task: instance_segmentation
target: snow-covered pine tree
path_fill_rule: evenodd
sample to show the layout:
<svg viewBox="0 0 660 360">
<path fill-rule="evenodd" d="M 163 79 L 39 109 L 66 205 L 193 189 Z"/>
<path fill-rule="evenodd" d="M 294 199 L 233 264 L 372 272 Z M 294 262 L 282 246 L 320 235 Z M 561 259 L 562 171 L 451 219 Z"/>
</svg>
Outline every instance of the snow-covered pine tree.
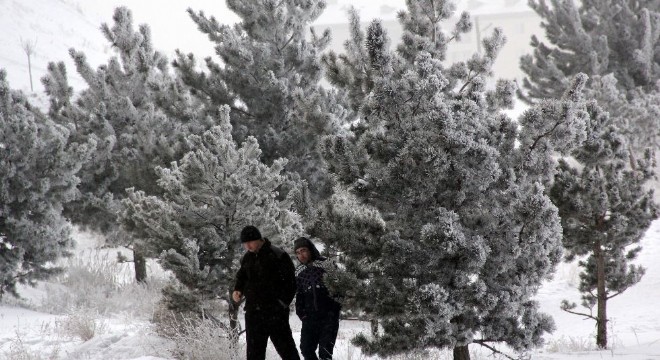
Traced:
<svg viewBox="0 0 660 360">
<path fill-rule="evenodd" d="M 67 255 L 73 244 L 70 225 L 62 214 L 63 205 L 75 199 L 77 194 L 76 186 L 79 180 L 76 174 L 94 144 L 82 144 L 68 143 L 69 129 L 54 123 L 29 103 L 25 96 L 10 89 L 4 70 L 0 69 L 0 297 L 7 293 L 17 296 L 16 284 L 34 285 L 35 281 L 45 279 L 61 270 L 56 264 L 58 258 Z"/>
<path fill-rule="evenodd" d="M 231 329 L 237 330 L 236 314 L 239 308 L 232 302 L 230 293 L 243 250 L 238 239 L 241 227 L 253 223 L 274 243 L 287 248 L 287 242 L 303 233 L 298 214 L 290 211 L 291 199 L 278 200 L 278 189 L 287 180 L 283 170 L 286 160 L 278 158 L 269 167 L 260 161 L 261 151 L 254 137 L 248 137 L 239 148 L 232 137 L 228 106 L 223 108 L 218 119 L 219 124 L 201 135 L 190 135 L 188 139 L 191 151 L 168 168 L 158 168 L 159 184 L 163 190 L 163 196 L 149 196 L 142 191 L 130 190 L 128 198 L 123 201 L 124 209 L 121 215 L 121 220 L 127 230 L 137 238 L 148 239 L 156 251 L 162 251 L 160 259 L 164 268 L 172 271 L 179 283 L 165 288 L 165 300 L 170 309 L 204 316 L 213 315 L 209 303 L 218 297 L 226 301 Z"/>
<path fill-rule="evenodd" d="M 640 250 L 636 244 L 655 216 L 655 204 L 644 189 L 656 165 L 649 157 L 648 148 L 655 149 L 659 146 L 658 119 L 660 96 L 657 86 L 660 75 L 660 62 L 658 42 L 660 38 L 660 3 L 634 0 L 595 0 L 576 2 L 564 0 L 552 0 L 549 4 L 542 0 L 529 3 L 543 19 L 549 46 L 536 38 L 531 39 L 534 53 L 521 58 L 521 67 L 528 77 L 524 82 L 528 98 L 537 99 L 557 96 L 570 76 L 580 71 L 592 76 L 588 93 L 598 105 L 590 105 L 589 141 L 573 155 L 579 162 L 579 167 L 570 166 L 570 162 L 562 162 L 552 195 L 560 209 L 565 234 L 564 245 L 569 259 L 588 256 L 579 263 L 584 269 L 579 290 L 583 293 L 583 304 L 591 310 L 596 307 L 596 314 L 587 314 L 597 322 L 596 344 L 603 349 L 607 346 L 607 299 L 617 295 L 640 280 L 643 270 L 629 264 Z M 575 311 L 575 305 L 566 302 L 561 305 L 566 311 Z"/>
<path fill-rule="evenodd" d="M 345 54 L 325 57 L 332 84 L 349 92 L 361 119 L 353 136 L 326 137 L 322 153 L 340 184 L 310 232 L 337 249 L 346 272 L 330 275 L 330 287 L 340 287 L 347 301 L 376 321 L 371 336 L 362 334 L 354 340 L 366 353 L 386 355 L 429 348 L 454 348 L 454 359 L 469 359 L 468 345 L 476 343 L 494 349 L 493 342 L 504 342 L 520 352 L 542 343 L 542 335 L 553 329 L 552 318 L 538 311 L 538 305 L 532 298 L 543 279 L 550 275 L 561 256 L 561 228 L 557 210 L 545 193 L 545 184 L 552 179 L 555 152 L 569 150 L 584 139 L 586 110 L 580 95 L 587 77 L 578 75 L 562 101 L 544 101 L 527 111 L 516 123 L 501 111 L 513 105 L 514 83 L 498 79 L 487 90 L 493 62 L 505 39 L 498 29 L 484 41 L 484 54 L 446 67 L 444 63 L 447 45 L 471 29 L 469 16 L 465 13 L 450 31 L 441 31 L 441 22 L 451 17 L 455 7 L 451 2 L 438 0 L 408 1 L 408 11 L 399 15 L 405 33 L 396 53 L 388 50 L 386 34 L 378 20 L 371 23 L 366 34 L 361 33 L 358 18 L 351 19 L 353 34 Z"/>
<path fill-rule="evenodd" d="M 197 71 L 194 56 L 180 54 L 175 64 L 181 76 L 210 106 L 229 105 L 232 109 L 232 122 L 235 140 L 241 142 L 248 136 L 256 137 L 263 152 L 263 161 L 268 164 L 281 157 L 288 158 L 287 173 L 297 174 L 306 181 L 313 199 L 318 199 L 330 194 L 330 185 L 318 148 L 321 136 L 341 132 L 341 124 L 347 115 L 336 92 L 319 86 L 323 71 L 320 61 L 321 52 L 326 48 L 331 37 L 327 29 L 320 37 L 310 25 L 319 16 L 326 6 L 325 0 L 227 0 L 227 6 L 240 17 L 241 21 L 232 26 L 220 24 L 216 19 L 189 9 L 191 18 L 216 46 L 216 51 L 222 62 L 221 66 L 209 58 L 205 59 L 208 72 Z"/>
<path fill-rule="evenodd" d="M 157 185 L 156 166 L 166 166 L 184 154 L 186 136 L 191 133 L 199 134 L 212 126 L 212 119 L 202 113 L 202 108 L 168 69 L 167 58 L 152 47 L 149 26 L 143 25 L 135 32 L 130 10 L 121 6 L 115 10 L 113 27 L 103 24 L 101 29 L 117 54 L 95 71 L 88 65 L 84 53 L 70 49 L 77 70 L 88 86 L 73 101 L 73 91 L 68 84 L 65 67 L 62 63 L 49 65 L 49 73 L 42 81 L 51 100 L 50 115 L 56 122 L 73 127 L 72 141 L 94 140 L 98 145 L 96 151 L 80 172 L 81 180 L 79 188 L 83 196 L 66 207 L 66 213 L 74 223 L 102 232 L 112 244 L 127 246 L 133 250 L 137 281 L 146 279 L 145 256 L 158 256 L 144 251 L 139 240 L 128 237 L 120 232 L 117 217 L 120 201 L 126 196 L 125 189 L 132 187 L 153 195 L 162 191 Z"/>
<path fill-rule="evenodd" d="M 658 45 L 660 37 L 660 3 L 654 1 L 632 0 L 587 0 L 578 2 L 570 0 L 530 0 L 530 6 L 541 16 L 547 43 L 536 37 L 532 37 L 533 54 L 526 55 L 521 58 L 521 68 L 527 76 L 522 82 L 526 92 L 523 96 L 529 100 L 560 97 L 571 77 L 578 73 L 584 73 L 591 77 L 613 74 L 627 101 L 653 105 L 656 110 L 660 95 L 656 84 L 660 78 L 660 49 Z M 657 116 L 641 116 L 632 120 L 624 116 L 619 125 L 620 131 L 626 133 L 627 141 L 635 153 L 642 157 L 645 147 L 660 145 Z M 613 119 L 620 110 L 619 106 L 600 103 Z"/>
<path fill-rule="evenodd" d="M 596 320 L 596 343 L 599 348 L 607 349 L 607 301 L 639 282 L 645 270 L 641 267 L 629 264 L 634 260 L 641 249 L 638 244 L 653 219 L 657 218 L 657 206 L 653 200 L 653 191 L 648 189 L 647 182 L 653 175 L 653 157 L 650 151 L 631 168 L 626 143 L 612 119 L 596 104 L 601 103 L 618 102 L 623 97 L 616 88 L 614 77 L 610 75 L 603 78 L 594 78 L 587 97 L 595 99 L 589 106 L 590 116 L 587 131 L 587 142 L 571 153 L 573 162 L 561 160 L 550 195 L 559 209 L 564 235 L 563 241 L 568 262 L 577 259 L 581 269 L 579 289 L 582 294 L 582 304 L 589 312 L 578 312 L 576 304 L 563 300 L 562 310 Z"/>
</svg>

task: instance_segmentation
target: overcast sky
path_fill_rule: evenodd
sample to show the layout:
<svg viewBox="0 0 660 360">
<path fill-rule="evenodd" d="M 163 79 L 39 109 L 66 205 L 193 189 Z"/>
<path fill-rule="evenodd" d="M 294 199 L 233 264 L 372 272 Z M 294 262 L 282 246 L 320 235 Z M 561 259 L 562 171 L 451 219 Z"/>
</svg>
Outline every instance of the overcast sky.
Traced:
<svg viewBox="0 0 660 360">
<path fill-rule="evenodd" d="M 152 31 L 153 41 L 156 47 L 171 54 L 174 49 L 179 48 L 185 52 L 193 52 L 200 55 L 213 55 L 212 45 L 205 36 L 198 31 L 195 25 L 186 12 L 187 7 L 197 11 L 203 10 L 205 14 L 214 16 L 222 23 L 232 23 L 237 21 L 238 17 L 226 8 L 224 0 L 95 0 L 93 1 L 77 1 L 86 12 L 104 22 L 111 23 L 114 8 L 123 5 L 128 7 L 132 11 L 136 24 L 148 23 Z M 347 23 L 347 11 L 351 5 L 356 7 L 364 20 L 375 18 L 394 19 L 398 10 L 405 9 L 405 0 L 328 0 L 328 6 L 316 24 Z"/>
<path fill-rule="evenodd" d="M 232 23 L 237 21 L 238 17 L 226 7 L 224 0 L 90 0 L 60 0 L 62 1 L 76 3 L 101 21 L 111 23 L 111 18 L 114 8 L 122 5 L 126 6 L 132 10 L 136 24 L 148 23 L 152 30 L 153 40 L 156 47 L 171 54 L 176 48 L 189 52 L 208 55 L 213 55 L 212 45 L 205 36 L 198 31 L 186 12 L 187 7 L 197 11 L 203 10 L 205 14 L 214 16 L 222 23 Z M 330 24 L 347 23 L 347 10 L 353 5 L 359 12 L 362 20 L 366 22 L 375 18 L 386 20 L 394 20 L 398 11 L 405 9 L 405 0 L 327 0 L 327 8 L 315 24 Z M 473 15 L 486 12 L 517 11 L 530 10 L 527 6 L 527 0 L 456 0 L 457 11 L 467 10 Z"/>
</svg>

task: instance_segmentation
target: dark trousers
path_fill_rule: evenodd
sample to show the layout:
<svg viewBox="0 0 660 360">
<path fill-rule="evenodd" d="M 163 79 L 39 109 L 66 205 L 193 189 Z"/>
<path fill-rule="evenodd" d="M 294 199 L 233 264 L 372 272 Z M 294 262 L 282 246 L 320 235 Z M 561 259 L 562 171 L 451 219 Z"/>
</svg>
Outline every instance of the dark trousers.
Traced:
<svg viewBox="0 0 660 360">
<path fill-rule="evenodd" d="M 284 360 L 299 360 L 300 358 L 294 341 L 289 323 L 289 313 L 288 309 L 273 311 L 246 311 L 245 315 L 246 335 L 247 360 L 264 360 L 266 355 L 267 342 L 269 337 L 280 357 Z"/>
<path fill-rule="evenodd" d="M 338 332 L 339 324 L 339 313 L 331 312 L 314 316 L 307 316 L 302 320 L 302 324 L 300 346 L 301 352 L 305 360 L 318 360 L 316 359 L 328 360 L 332 359 L 333 351 Z M 315 353 L 318 347 L 318 357 Z"/>
</svg>

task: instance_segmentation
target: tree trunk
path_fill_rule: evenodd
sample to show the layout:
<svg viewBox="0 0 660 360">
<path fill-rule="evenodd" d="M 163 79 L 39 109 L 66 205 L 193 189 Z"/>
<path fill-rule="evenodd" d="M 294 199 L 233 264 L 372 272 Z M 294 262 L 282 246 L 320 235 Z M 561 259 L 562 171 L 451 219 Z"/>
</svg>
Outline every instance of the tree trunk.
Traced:
<svg viewBox="0 0 660 360">
<path fill-rule="evenodd" d="M 458 346 L 454 347 L 453 352 L 453 360 L 470 360 L 470 355 L 468 347 L 468 345 L 464 345 L 462 346 Z"/>
<path fill-rule="evenodd" d="M 31 68 L 31 57 L 29 52 L 27 56 L 28 58 L 28 64 L 29 76 L 31 91 L 31 92 L 35 91 L 33 89 L 33 84 Z"/>
<path fill-rule="evenodd" d="M 372 319 L 370 320 L 370 324 L 371 332 L 372 336 L 377 337 L 378 335 L 379 324 L 377 319 Z"/>
<path fill-rule="evenodd" d="M 597 269 L 597 327 L 596 344 L 599 349 L 607 349 L 607 320 L 606 305 L 607 297 L 605 285 L 605 263 L 604 254 L 599 241 L 595 244 L 594 253 Z"/>
<path fill-rule="evenodd" d="M 146 260 L 143 254 L 137 250 L 133 249 L 133 255 L 135 274 L 135 278 L 138 283 L 142 283 L 146 282 L 147 276 Z"/>
</svg>

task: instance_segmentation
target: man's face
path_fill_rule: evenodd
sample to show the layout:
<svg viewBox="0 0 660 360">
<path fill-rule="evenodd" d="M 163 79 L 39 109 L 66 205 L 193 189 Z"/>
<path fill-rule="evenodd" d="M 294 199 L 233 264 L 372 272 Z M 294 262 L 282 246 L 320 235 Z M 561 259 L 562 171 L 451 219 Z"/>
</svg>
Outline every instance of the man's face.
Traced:
<svg viewBox="0 0 660 360">
<path fill-rule="evenodd" d="M 258 252 L 264 243 L 264 239 L 257 239 L 259 240 L 255 240 L 244 242 L 243 243 L 243 247 L 248 251 L 254 253 Z"/>
<path fill-rule="evenodd" d="M 299 248 L 295 251 L 297 259 L 303 264 L 307 264 L 311 259 L 311 254 L 308 248 L 306 247 L 303 247 Z"/>
</svg>

